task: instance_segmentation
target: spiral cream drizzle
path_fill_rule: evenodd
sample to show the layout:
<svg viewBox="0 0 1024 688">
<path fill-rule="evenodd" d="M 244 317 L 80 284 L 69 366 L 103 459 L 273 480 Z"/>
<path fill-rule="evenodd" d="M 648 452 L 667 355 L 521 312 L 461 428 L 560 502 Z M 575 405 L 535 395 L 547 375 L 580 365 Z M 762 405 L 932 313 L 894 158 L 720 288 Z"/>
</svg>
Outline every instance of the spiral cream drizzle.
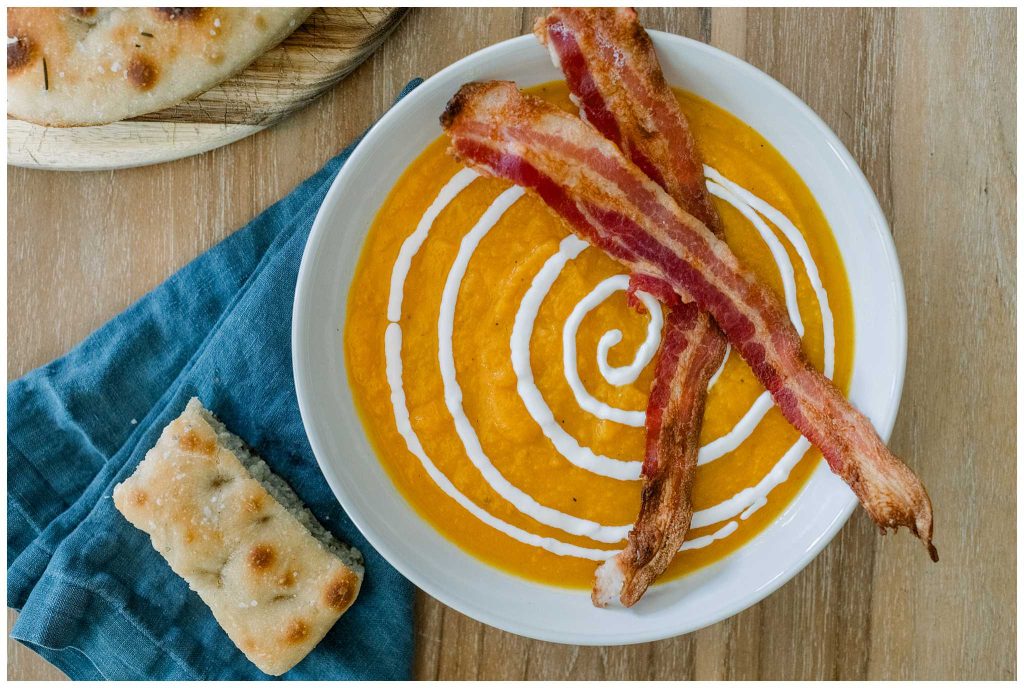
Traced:
<svg viewBox="0 0 1024 688">
<path fill-rule="evenodd" d="M 452 341 L 458 295 L 470 259 L 482 239 L 525 192 L 515 186 L 499 195 L 465 236 L 444 284 L 438 323 L 438 354 L 446 404 L 468 457 L 490 487 L 522 513 L 542 524 L 605 544 L 624 541 L 632 525 L 607 526 L 544 506 L 507 480 L 486 455 L 462 405 L 462 392 L 457 379 Z M 531 533 L 490 514 L 460 492 L 429 458 L 411 424 L 403 384 L 401 309 L 405 284 L 414 259 L 437 217 L 478 175 L 470 170 L 461 170 L 443 187 L 400 249 L 392 273 L 385 344 L 386 372 L 397 429 L 436 485 L 480 521 L 525 544 L 539 547 L 558 555 L 603 560 L 615 554 L 617 550 L 584 547 Z M 608 458 L 580 445 L 556 420 L 535 383 L 530 362 L 530 341 L 541 304 L 565 266 L 589 246 L 572 235 L 566 237 L 533 279 L 516 312 L 510 344 L 512 365 L 517 378 L 517 390 L 530 414 L 559 453 L 576 466 L 607 477 L 623 480 L 639 480 L 641 462 Z M 760 216 L 772 222 L 799 254 L 819 303 L 824 331 L 826 376 L 832 377 L 834 365 L 834 335 L 827 297 L 808 247 L 799 231 L 781 212 L 705 165 L 709 191 L 737 208 L 759 230 L 779 268 L 790 317 L 801 334 L 803 326 L 797 305 L 794 268 L 781 241 Z M 802 436 L 758 483 L 693 516 L 693 529 L 725 522 L 716 532 L 684 542 L 682 550 L 700 548 L 727 537 L 739 527 L 735 517 L 745 519 L 764 504 L 770 491 L 785 479 L 810 446 Z M 611 295 L 628 287 L 628 275 L 616 275 L 601 282 L 576 305 L 563 327 L 563 365 L 566 378 L 581 408 L 598 418 L 641 428 L 645 420 L 643 411 L 616 408 L 594 398 L 584 386 L 577 370 L 576 332 L 586 315 Z M 621 341 L 621 331 L 611 330 L 600 338 L 596 353 L 601 376 L 615 387 L 632 383 L 651 361 L 660 345 L 662 322 L 660 306 L 651 295 L 638 293 L 650 315 L 647 336 L 629 365 L 614 368 L 607 362 L 610 349 Z M 750 435 L 773 404 L 770 395 L 765 391 L 729 432 L 699 449 L 698 464 L 708 463 L 736 449 Z M 709 382 L 709 390 L 723 370 L 725 361 Z"/>
<path fill-rule="evenodd" d="M 563 328 L 563 365 L 568 384 L 581 408 L 598 417 L 634 427 L 643 427 L 645 423 L 645 412 L 624 410 L 609 405 L 596 399 L 587 391 L 580 378 L 577 368 L 577 332 L 585 317 L 612 294 L 628 289 L 629 279 L 628 275 L 616 275 L 606 279 L 594 287 L 592 291 L 579 301 L 567 319 Z M 661 306 L 653 296 L 639 290 L 636 295 L 641 299 L 649 314 L 649 319 L 646 338 L 637 351 L 634 360 L 627 366 L 613 367 L 607 362 L 610 349 L 622 340 L 622 332 L 616 328 L 604 333 L 598 342 L 597 355 L 598 366 L 603 378 L 616 387 L 633 383 L 647 365 L 652 361 L 660 346 L 663 317 Z"/>
</svg>

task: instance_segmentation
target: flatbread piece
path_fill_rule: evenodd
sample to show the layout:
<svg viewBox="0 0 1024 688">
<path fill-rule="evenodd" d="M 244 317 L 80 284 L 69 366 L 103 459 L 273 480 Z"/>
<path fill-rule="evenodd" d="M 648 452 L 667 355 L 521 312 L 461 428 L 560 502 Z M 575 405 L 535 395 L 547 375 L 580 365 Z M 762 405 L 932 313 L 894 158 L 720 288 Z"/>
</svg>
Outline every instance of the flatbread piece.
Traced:
<svg viewBox="0 0 1024 688">
<path fill-rule="evenodd" d="M 266 674 L 279 675 L 289 670 L 312 650 L 357 597 L 364 572 L 360 553 L 337 541 L 319 524 L 291 489 L 193 397 L 180 417 L 170 423 L 132 476 L 114 488 L 114 505 L 133 525 L 149 534 L 154 547 L 210 608 L 216 620 L 239 649 Z"/>
<path fill-rule="evenodd" d="M 167 108 L 205 91 L 238 72 L 290 34 L 310 15 L 312 8 L 9 8 L 7 42 L 8 116 L 44 125 L 72 126 L 104 124 Z"/>
</svg>

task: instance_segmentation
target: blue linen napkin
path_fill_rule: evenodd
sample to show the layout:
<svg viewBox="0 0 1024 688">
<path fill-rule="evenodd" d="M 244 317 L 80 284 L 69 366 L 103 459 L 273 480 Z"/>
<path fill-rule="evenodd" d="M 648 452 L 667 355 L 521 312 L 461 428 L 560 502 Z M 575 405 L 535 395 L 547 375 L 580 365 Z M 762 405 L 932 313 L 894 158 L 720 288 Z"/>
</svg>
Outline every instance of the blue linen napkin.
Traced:
<svg viewBox="0 0 1024 688">
<path fill-rule="evenodd" d="M 151 546 L 147 535 L 131 526 L 112 506 L 112 487 L 131 474 L 167 423 L 179 415 L 190 397 L 197 396 L 281 475 L 329 530 L 360 549 L 366 559 L 366 577 L 357 602 L 310 655 L 284 676 L 296 679 L 409 679 L 413 649 L 412 586 L 374 551 L 341 509 L 318 469 L 302 425 L 293 384 L 290 349 L 292 302 L 299 264 L 314 216 L 335 176 L 356 143 L 352 144 L 284 198 L 87 338 L 70 353 L 8 385 L 8 606 L 22 611 L 11 635 L 75 679 L 267 679 L 236 649 L 205 606 Z M 421 82 L 416 79 L 403 89 L 400 99 Z"/>
</svg>

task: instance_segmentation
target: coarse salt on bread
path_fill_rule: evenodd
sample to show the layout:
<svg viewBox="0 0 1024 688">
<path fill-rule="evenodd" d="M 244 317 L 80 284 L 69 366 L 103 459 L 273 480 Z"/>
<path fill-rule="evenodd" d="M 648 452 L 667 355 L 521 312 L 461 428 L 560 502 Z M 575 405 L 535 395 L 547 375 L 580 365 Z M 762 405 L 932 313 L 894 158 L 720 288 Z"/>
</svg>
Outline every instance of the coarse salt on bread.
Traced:
<svg viewBox="0 0 1024 688">
<path fill-rule="evenodd" d="M 149 534 L 154 547 L 210 608 L 216 620 L 239 649 L 266 674 L 279 675 L 289 670 L 312 650 L 357 597 L 363 576 L 362 555 L 334 539 L 301 503 L 293 491 L 203 407 L 198 398 L 191 399 L 180 417 L 170 423 L 132 476 L 114 488 L 114 505 L 133 525 Z"/>
</svg>

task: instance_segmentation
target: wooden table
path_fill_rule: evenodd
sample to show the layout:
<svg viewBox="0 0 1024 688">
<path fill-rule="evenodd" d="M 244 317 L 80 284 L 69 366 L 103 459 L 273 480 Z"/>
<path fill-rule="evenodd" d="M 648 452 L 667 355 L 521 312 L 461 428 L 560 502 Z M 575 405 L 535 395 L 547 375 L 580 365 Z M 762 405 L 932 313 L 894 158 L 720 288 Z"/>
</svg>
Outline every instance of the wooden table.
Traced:
<svg viewBox="0 0 1024 688">
<path fill-rule="evenodd" d="M 455 679 L 924 678 L 1015 678 L 1015 358 L 1016 18 L 1014 10 L 804 10 L 680 9 L 642 11 L 646 25 L 707 41 L 749 61 L 795 91 L 838 133 L 867 175 L 893 227 L 908 292 L 910 351 L 901 413 L 891 443 L 922 476 L 934 500 L 941 564 L 932 565 L 912 536 L 881 537 L 860 511 L 807 569 L 762 603 L 728 620 L 685 637 L 630 647 L 582 648 L 531 641 L 483 626 L 422 595 L 418 595 L 416 676 Z M 292 188 L 384 111 L 406 80 L 427 76 L 468 53 L 529 30 L 538 9 L 414 11 L 374 57 L 328 95 L 269 131 L 199 157 L 142 169 L 79 174 L 8 170 L 9 374 L 13 378 L 60 355 L 98 326 Z M 60 673 L 10 640 L 9 678 L 53 678 Z"/>
</svg>

